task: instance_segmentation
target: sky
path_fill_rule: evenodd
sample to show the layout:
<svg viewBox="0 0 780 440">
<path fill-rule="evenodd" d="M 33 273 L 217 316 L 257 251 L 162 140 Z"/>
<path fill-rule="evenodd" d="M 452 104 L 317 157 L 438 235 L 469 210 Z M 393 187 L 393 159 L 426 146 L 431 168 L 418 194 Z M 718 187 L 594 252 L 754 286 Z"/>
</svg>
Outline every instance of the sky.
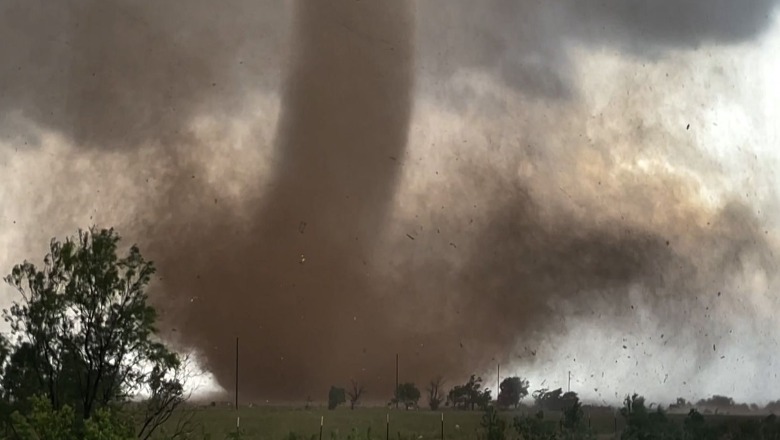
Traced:
<svg viewBox="0 0 780 440">
<path fill-rule="evenodd" d="M 233 337 L 240 334 L 250 372 L 242 383 L 251 398 L 284 401 L 325 395 L 328 384 L 360 380 L 381 400 L 392 392 L 394 352 L 401 352 L 403 376 L 420 384 L 441 373 L 450 386 L 478 372 L 492 389 L 497 362 L 503 373 L 529 377 L 532 387 L 566 387 L 570 370 L 573 388 L 589 401 L 615 403 L 635 390 L 658 402 L 725 394 L 739 401 L 766 402 L 780 398 L 777 372 L 777 251 L 780 226 L 777 183 L 780 101 L 780 25 L 773 1 L 718 2 L 571 1 L 405 2 L 383 5 L 228 2 L 218 10 L 206 0 L 184 3 L 72 1 L 55 6 L 0 0 L 4 63 L 0 79 L 0 273 L 25 259 L 41 261 L 49 241 L 93 224 L 116 227 L 128 242 L 138 242 L 160 270 L 150 292 L 161 313 L 163 337 L 184 352 L 195 352 L 209 376 L 206 387 L 231 389 Z M 18 298 L 0 286 L 0 307 Z"/>
</svg>

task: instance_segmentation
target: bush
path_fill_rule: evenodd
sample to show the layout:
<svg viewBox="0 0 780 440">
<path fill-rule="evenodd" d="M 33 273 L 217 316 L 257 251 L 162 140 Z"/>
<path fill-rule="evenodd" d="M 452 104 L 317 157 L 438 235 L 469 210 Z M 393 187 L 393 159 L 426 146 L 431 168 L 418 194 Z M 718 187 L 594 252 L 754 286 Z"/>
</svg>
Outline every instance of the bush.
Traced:
<svg viewBox="0 0 780 440">
<path fill-rule="evenodd" d="M 48 399 L 36 396 L 30 399 L 30 411 L 26 416 L 17 411 L 11 415 L 11 428 L 18 440 L 130 440 L 135 438 L 132 425 L 126 417 L 118 410 L 110 410 L 106 408 L 102 408 L 96 411 L 93 416 L 85 421 L 83 427 L 78 426 L 77 419 L 72 408 L 65 404 L 60 410 L 55 410 Z"/>
<path fill-rule="evenodd" d="M 543 411 L 539 411 L 534 417 L 522 416 L 524 417 L 515 417 L 513 424 L 515 430 L 521 435 L 524 440 L 553 440 L 557 439 L 556 431 L 556 427 L 554 423 L 549 423 L 544 421 L 544 415 Z"/>
<path fill-rule="evenodd" d="M 346 402 L 346 393 L 344 388 L 338 388 L 333 385 L 330 389 L 328 397 L 328 409 L 331 410 L 335 409 L 337 406 Z"/>
<path fill-rule="evenodd" d="M 482 417 L 481 426 L 485 431 L 486 435 L 486 440 L 505 440 L 506 421 L 499 417 L 498 413 L 493 406 L 486 407 L 486 409 Z"/>
</svg>

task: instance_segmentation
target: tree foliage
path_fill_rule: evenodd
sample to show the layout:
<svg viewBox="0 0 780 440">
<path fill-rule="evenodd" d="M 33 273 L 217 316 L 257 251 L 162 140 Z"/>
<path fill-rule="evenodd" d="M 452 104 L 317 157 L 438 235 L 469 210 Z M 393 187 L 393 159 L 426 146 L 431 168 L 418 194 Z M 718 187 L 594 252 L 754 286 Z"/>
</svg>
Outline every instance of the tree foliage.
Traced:
<svg viewBox="0 0 780 440">
<path fill-rule="evenodd" d="M 561 388 L 556 389 L 551 391 L 545 388 L 543 388 L 538 390 L 534 391 L 533 396 L 535 402 L 535 406 L 540 409 L 546 411 L 563 411 L 571 406 L 579 400 L 578 396 L 576 392 L 563 392 Z"/>
<path fill-rule="evenodd" d="M 55 413 L 69 406 L 78 420 L 89 420 L 99 410 L 143 393 L 153 397 L 148 401 L 154 407 L 149 416 L 158 419 L 161 414 L 170 414 L 184 399 L 183 390 L 178 373 L 181 369 L 180 359 L 160 342 L 155 334 L 156 311 L 148 304 L 147 287 L 155 270 L 153 264 L 143 258 L 137 246 L 131 246 L 125 255 L 118 255 L 119 235 L 112 229 L 98 229 L 93 227 L 61 242 L 53 238 L 41 269 L 27 261 L 15 266 L 4 280 L 17 290 L 21 298 L 2 314 L 12 329 L 6 342 L 8 357 L 3 366 L 2 401 L 24 412 L 36 409 L 24 406 L 36 393 L 45 396 Z M 154 419 L 145 424 L 147 430 L 157 425 Z"/>
<path fill-rule="evenodd" d="M 499 393 L 497 399 L 499 406 L 506 408 L 511 407 L 517 407 L 521 399 L 522 399 L 528 395 L 529 384 L 528 380 L 515 376 L 513 377 L 508 377 L 502 380 L 499 386 Z"/>
<path fill-rule="evenodd" d="M 402 403 L 407 410 L 413 407 L 416 407 L 421 396 L 420 390 L 419 390 L 414 383 L 400 383 L 397 388 L 392 403 Z"/>
<path fill-rule="evenodd" d="M 23 416 L 18 410 L 11 415 L 11 426 L 14 437 L 19 440 L 127 440 L 136 438 L 131 421 L 118 412 L 107 407 L 97 409 L 91 418 L 85 421 L 83 429 L 79 428 L 80 422 L 74 411 L 69 405 L 65 404 L 59 409 L 53 409 L 50 399 L 42 397 L 30 397 L 29 402 L 30 410 L 28 416 Z"/>
<path fill-rule="evenodd" d="M 471 375 L 468 381 L 463 385 L 458 385 L 451 389 L 447 398 L 448 403 L 459 409 L 469 409 L 473 410 L 477 408 L 485 410 L 491 401 L 491 393 L 489 389 L 481 390 L 482 382 L 482 378 L 474 375 Z"/>
<path fill-rule="evenodd" d="M 344 388 L 334 387 L 336 386 L 331 386 L 328 396 L 328 409 L 331 410 L 335 409 L 337 406 L 346 402 L 346 392 Z"/>
<path fill-rule="evenodd" d="M 721 395 L 714 395 L 709 398 L 700 400 L 696 402 L 695 407 L 701 411 L 707 411 L 717 413 L 715 414 L 722 413 L 728 414 L 733 413 L 747 413 L 751 411 L 750 406 L 744 403 L 736 403 L 733 398 Z"/>
</svg>

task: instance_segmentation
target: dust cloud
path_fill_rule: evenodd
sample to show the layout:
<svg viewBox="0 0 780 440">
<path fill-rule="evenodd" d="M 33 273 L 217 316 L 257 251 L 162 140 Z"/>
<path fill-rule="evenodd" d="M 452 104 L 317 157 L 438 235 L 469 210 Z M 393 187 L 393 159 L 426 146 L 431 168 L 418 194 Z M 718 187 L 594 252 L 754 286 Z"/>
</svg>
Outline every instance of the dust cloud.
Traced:
<svg viewBox="0 0 780 440">
<path fill-rule="evenodd" d="M 140 245 L 160 269 L 153 293 L 167 338 L 185 350 L 194 350 L 221 386 L 233 388 L 235 337 L 241 340 L 241 390 L 245 398 L 298 401 L 322 397 L 332 383 L 365 382 L 370 398 L 380 401 L 393 393 L 395 353 L 400 354 L 402 379 L 422 383 L 440 374 L 453 381 L 500 363 L 523 369 L 566 354 L 544 351 L 560 335 L 577 334 L 571 323 L 586 321 L 610 330 L 605 318 L 643 313 L 679 341 L 662 349 L 691 356 L 699 366 L 718 361 L 710 346 L 738 345 L 721 321 L 696 318 L 713 297 L 722 298 L 724 314 L 757 285 L 772 290 L 776 248 L 758 201 L 743 199 L 745 187 L 766 186 L 760 177 L 734 187 L 717 187 L 726 173 L 700 146 L 681 114 L 695 122 L 705 110 L 664 100 L 671 94 L 682 100 L 709 95 L 694 83 L 700 78 L 725 95 L 731 79 L 727 73 L 699 76 L 692 58 L 700 49 L 744 45 L 760 38 L 772 23 L 775 2 L 669 1 L 546 2 L 493 0 L 486 2 L 301 2 L 258 5 L 251 1 L 193 2 L 70 1 L 50 5 L 3 0 L 0 55 L 0 125 L 6 178 L 25 183 L 6 186 L 4 220 L 27 215 L 25 225 L 6 225 L 16 244 L 85 226 L 84 222 L 110 223 Z M 606 51 L 637 62 L 670 66 L 663 78 L 635 74 L 596 89 L 598 71 L 581 71 L 581 51 Z M 51 163 L 49 175 L 35 179 L 25 171 Z M 590 351 L 609 354 L 626 348 L 593 346 Z M 42 202 L 17 202 L 39 193 Z M 622 93 L 602 101 L 609 87 Z M 691 322 L 706 333 L 688 333 Z M 679 91 L 681 82 L 700 92 Z M 652 86 L 680 93 L 650 92 Z"/>
</svg>

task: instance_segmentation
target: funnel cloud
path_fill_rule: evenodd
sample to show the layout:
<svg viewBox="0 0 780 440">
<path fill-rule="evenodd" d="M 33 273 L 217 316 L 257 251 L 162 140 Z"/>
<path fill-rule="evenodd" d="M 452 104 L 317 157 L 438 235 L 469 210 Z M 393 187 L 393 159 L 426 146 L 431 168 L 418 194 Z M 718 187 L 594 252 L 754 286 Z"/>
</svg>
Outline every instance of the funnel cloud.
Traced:
<svg viewBox="0 0 780 440">
<path fill-rule="evenodd" d="M 705 111 L 679 102 L 676 114 L 664 95 L 650 90 L 697 83 L 694 57 L 701 48 L 735 47 L 760 40 L 774 24 L 775 1 L 568 1 L 555 3 L 534 1 L 361 2 L 350 1 L 261 4 L 247 0 L 154 2 L 77 0 L 47 5 L 14 0 L 0 0 L 0 56 L 0 140 L 7 169 L 32 169 L 54 154 L 50 178 L 27 180 L 2 195 L 12 200 L 47 194 L 30 215 L 34 232 L 12 228 L 22 238 L 85 226 L 78 221 L 114 222 L 155 261 L 160 272 L 151 297 L 162 310 L 161 330 L 180 349 L 193 351 L 221 386 L 233 387 L 235 337 L 241 340 L 241 390 L 246 398 L 291 401 L 324 395 L 330 385 L 357 379 L 378 402 L 392 394 L 396 352 L 401 356 L 403 379 L 421 383 L 442 374 L 454 383 L 474 372 L 492 371 L 496 362 L 521 369 L 537 366 L 544 350 L 582 321 L 613 331 L 608 320 L 649 318 L 666 335 L 658 350 L 686 354 L 697 368 L 718 362 L 712 346 L 740 345 L 729 337 L 728 317 L 712 321 L 710 315 L 761 302 L 744 292 L 775 287 L 776 245 L 757 197 L 747 201 L 743 194 L 764 183 L 758 175 L 747 185 L 722 189 L 717 197 L 704 194 L 726 174 L 677 114 L 694 121 Z M 672 65 L 661 80 L 646 72 L 609 81 L 621 96 L 587 88 L 601 73 L 582 71 L 582 51 L 604 52 L 630 62 Z M 592 347 L 606 358 L 627 347 Z M 713 89 L 727 88 L 725 73 L 712 76 Z M 85 194 L 75 198 L 67 195 L 74 180 Z"/>
</svg>

